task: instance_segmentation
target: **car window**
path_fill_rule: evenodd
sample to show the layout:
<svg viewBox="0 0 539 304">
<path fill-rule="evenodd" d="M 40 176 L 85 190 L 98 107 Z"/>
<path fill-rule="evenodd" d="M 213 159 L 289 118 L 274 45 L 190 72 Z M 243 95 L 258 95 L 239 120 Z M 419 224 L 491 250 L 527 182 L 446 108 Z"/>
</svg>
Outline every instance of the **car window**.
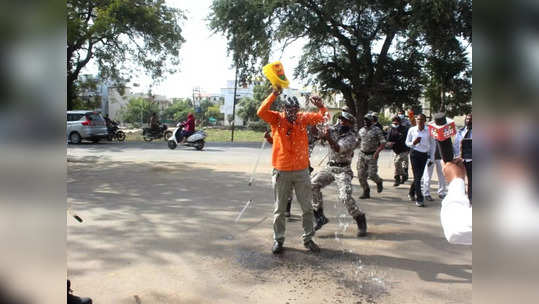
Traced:
<svg viewBox="0 0 539 304">
<path fill-rule="evenodd" d="M 86 112 L 86 117 L 91 121 L 104 121 L 103 117 L 98 113 L 92 112 L 88 112 L 87 114 Z"/>
<path fill-rule="evenodd" d="M 76 121 L 80 120 L 81 117 L 82 119 L 83 114 L 67 114 L 67 121 Z"/>
</svg>

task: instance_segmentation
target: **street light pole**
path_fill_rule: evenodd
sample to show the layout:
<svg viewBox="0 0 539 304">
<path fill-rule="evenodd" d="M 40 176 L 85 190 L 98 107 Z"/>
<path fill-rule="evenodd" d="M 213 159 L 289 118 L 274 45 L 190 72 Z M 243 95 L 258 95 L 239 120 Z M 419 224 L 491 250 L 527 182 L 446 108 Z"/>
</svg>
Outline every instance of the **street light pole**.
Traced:
<svg viewBox="0 0 539 304">
<path fill-rule="evenodd" d="M 237 76 L 238 70 L 236 65 L 235 77 L 234 88 L 233 104 L 232 123 L 231 142 L 233 142 L 234 138 L 235 117 L 236 96 L 237 84 Z"/>
</svg>

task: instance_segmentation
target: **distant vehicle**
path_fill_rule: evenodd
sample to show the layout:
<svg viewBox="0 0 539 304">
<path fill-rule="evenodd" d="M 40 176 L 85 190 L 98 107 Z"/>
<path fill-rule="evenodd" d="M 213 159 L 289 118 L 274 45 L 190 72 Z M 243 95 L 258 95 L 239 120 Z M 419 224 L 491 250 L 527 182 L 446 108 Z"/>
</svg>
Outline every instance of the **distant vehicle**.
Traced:
<svg viewBox="0 0 539 304">
<path fill-rule="evenodd" d="M 167 125 L 163 124 L 157 129 L 148 128 L 148 127 L 143 128 L 143 137 L 144 141 L 150 142 L 155 139 L 163 139 L 166 141 L 168 137 L 172 136 L 172 131 L 168 130 L 168 129 Z"/>
<path fill-rule="evenodd" d="M 194 147 L 198 150 L 202 150 L 205 145 L 205 139 L 208 135 L 202 130 L 196 131 L 187 138 L 184 143 L 179 143 L 176 138 L 176 133 L 181 132 L 182 128 L 181 124 L 178 124 L 172 134 L 168 138 L 168 147 L 173 150 L 179 145 L 183 146 L 187 146 Z"/>
<path fill-rule="evenodd" d="M 76 111 L 67 111 L 67 122 L 66 135 L 69 142 L 73 144 L 78 144 L 82 142 L 82 140 L 88 140 L 96 143 L 103 139 L 108 139 L 108 131 L 103 116 L 98 112 L 87 110 L 78 110 Z"/>
<path fill-rule="evenodd" d="M 108 128 L 108 139 L 109 141 L 116 140 L 120 142 L 121 142 L 125 141 L 126 137 L 126 134 L 118 128 L 118 123 L 114 121 L 111 121 L 110 125 Z"/>
</svg>

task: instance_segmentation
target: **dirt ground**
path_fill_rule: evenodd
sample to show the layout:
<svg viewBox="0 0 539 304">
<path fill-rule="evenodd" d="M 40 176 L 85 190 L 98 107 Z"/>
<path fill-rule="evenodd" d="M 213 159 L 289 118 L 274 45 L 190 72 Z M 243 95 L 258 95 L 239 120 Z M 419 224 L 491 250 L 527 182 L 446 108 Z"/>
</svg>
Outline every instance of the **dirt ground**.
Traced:
<svg viewBox="0 0 539 304">
<path fill-rule="evenodd" d="M 271 254 L 272 228 L 271 151 L 267 146 L 261 153 L 254 184 L 249 187 L 248 182 L 260 151 L 259 144 L 210 144 L 201 152 L 188 148 L 168 150 L 163 142 L 149 143 L 108 144 L 68 146 L 67 203 L 85 222 L 79 223 L 69 216 L 67 222 L 67 256 L 68 274 L 75 294 L 92 297 L 95 303 L 397 303 L 472 303 L 472 247 L 448 244 L 444 238 L 439 219 L 440 201 L 435 194 L 437 183 L 433 182 L 431 190 L 437 200 L 420 209 L 406 199 L 408 183 L 397 187 L 392 186 L 392 152 L 384 151 L 379 162 L 380 172 L 386 190 L 379 194 L 374 191 L 370 200 L 359 200 L 359 182 L 354 178 L 354 196 L 367 215 L 369 235 L 360 239 L 356 238 L 357 227 L 342 205 L 337 204 L 336 188 L 333 184 L 324 189 L 325 210 L 330 222 L 313 237 L 323 250 L 318 254 L 308 253 L 302 244 L 300 210 L 294 200 L 292 207 L 292 216 L 288 222 L 284 253 L 278 257 Z M 311 160 L 316 170 L 325 153 L 317 146 Z M 238 219 L 240 212 L 249 200 L 254 201 Z"/>
</svg>

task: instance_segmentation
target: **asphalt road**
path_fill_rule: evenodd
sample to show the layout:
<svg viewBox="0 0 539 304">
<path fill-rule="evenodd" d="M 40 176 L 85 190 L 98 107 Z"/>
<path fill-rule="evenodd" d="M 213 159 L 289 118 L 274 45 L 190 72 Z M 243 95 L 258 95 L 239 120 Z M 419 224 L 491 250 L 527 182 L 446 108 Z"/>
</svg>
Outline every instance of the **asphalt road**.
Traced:
<svg viewBox="0 0 539 304">
<path fill-rule="evenodd" d="M 67 179 L 68 206 L 85 221 L 81 224 L 68 216 L 67 254 L 68 275 L 77 294 L 91 296 L 95 303 L 421 303 L 472 303 L 472 250 L 470 246 L 449 245 L 444 239 L 439 220 L 440 200 L 427 203 L 427 208 L 419 208 L 405 199 L 408 185 L 392 186 L 392 156 L 390 151 L 383 151 L 379 163 L 380 176 L 385 179 L 385 190 L 379 194 L 374 191 L 371 199 L 359 201 L 359 183 L 354 179 L 354 196 L 367 215 L 369 235 L 361 239 L 356 238 L 357 226 L 338 202 L 334 184 L 323 190 L 326 209 L 330 222 L 317 233 L 314 239 L 323 249 L 319 255 L 307 253 L 301 242 L 300 210 L 295 202 L 287 229 L 286 249 L 282 256 L 271 255 L 272 229 L 271 151 L 269 145 L 261 151 L 260 144 L 209 144 L 202 152 L 187 147 L 169 151 L 164 142 L 67 145 L 68 170 Z M 323 148 L 317 146 L 311 160 L 316 170 L 324 155 Z M 259 154 L 260 158 L 254 185 L 248 183 Z M 248 200 L 254 200 L 236 223 L 236 219 Z"/>
</svg>

